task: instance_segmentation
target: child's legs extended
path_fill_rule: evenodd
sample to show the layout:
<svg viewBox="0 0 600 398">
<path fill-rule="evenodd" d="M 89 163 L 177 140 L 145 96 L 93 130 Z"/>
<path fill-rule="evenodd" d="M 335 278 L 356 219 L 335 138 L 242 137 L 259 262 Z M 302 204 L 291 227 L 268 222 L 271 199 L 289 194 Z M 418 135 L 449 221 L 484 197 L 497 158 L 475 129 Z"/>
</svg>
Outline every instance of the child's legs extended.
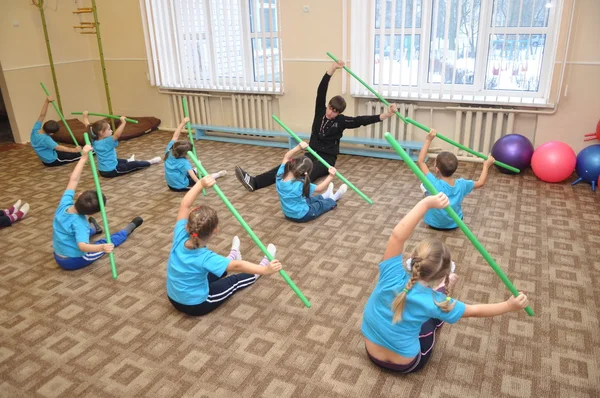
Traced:
<svg viewBox="0 0 600 398">
<path fill-rule="evenodd" d="M 12 225 L 12 222 L 10 218 L 6 215 L 5 215 L 3 210 L 0 210 L 0 228 L 7 227 Z"/>
<path fill-rule="evenodd" d="M 280 165 L 277 166 L 270 170 L 254 177 L 255 185 L 255 190 L 260 189 L 275 184 L 276 180 L 277 173 L 279 169 Z"/>
<path fill-rule="evenodd" d="M 206 301 L 198 305 L 194 306 L 193 313 L 187 313 L 190 315 L 198 316 L 207 314 L 213 311 L 230 298 L 235 293 L 240 290 L 253 284 L 257 279 L 256 275 L 243 273 L 226 276 L 224 275 L 216 280 L 210 281 L 216 277 L 215 275 L 209 274 L 209 294 Z"/>
<path fill-rule="evenodd" d="M 336 201 L 330 198 L 326 199 L 322 197 L 322 194 L 317 196 L 313 196 L 306 199 L 309 206 L 309 210 L 307 214 L 301 219 L 293 221 L 302 222 L 306 222 L 311 221 L 317 218 L 321 215 L 335 208 L 337 205 Z"/>
<path fill-rule="evenodd" d="M 124 159 L 118 159 L 118 164 L 116 167 L 117 175 L 121 175 L 130 173 L 139 170 L 152 166 L 149 161 L 128 161 Z"/>
<path fill-rule="evenodd" d="M 101 251 L 99 252 L 88 252 L 83 257 L 73 258 L 65 258 L 54 254 L 55 260 L 60 267 L 66 270 L 77 270 L 86 267 L 104 256 L 105 252 Z M 111 235 L 111 241 L 116 247 L 122 244 L 128 237 L 127 231 L 123 230 Z M 101 239 L 93 243 L 96 244 L 102 244 L 107 243 L 106 239 Z"/>
<path fill-rule="evenodd" d="M 81 158 L 81 154 L 78 152 L 70 152 L 56 151 L 58 159 L 57 160 L 63 163 L 70 163 L 76 161 L 77 161 Z"/>
</svg>

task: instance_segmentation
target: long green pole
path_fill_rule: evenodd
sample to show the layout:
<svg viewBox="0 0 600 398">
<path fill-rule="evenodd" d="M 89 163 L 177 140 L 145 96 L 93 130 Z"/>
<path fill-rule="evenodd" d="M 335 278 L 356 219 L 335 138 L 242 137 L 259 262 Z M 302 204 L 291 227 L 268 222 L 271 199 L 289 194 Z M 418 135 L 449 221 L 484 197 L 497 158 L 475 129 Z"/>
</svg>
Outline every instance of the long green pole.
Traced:
<svg viewBox="0 0 600 398">
<path fill-rule="evenodd" d="M 55 110 L 59 116 L 65 127 L 69 133 L 73 140 L 76 146 L 80 146 L 76 139 L 74 135 L 66 121 L 62 113 L 54 100 L 51 102 Z M 39 82 L 44 91 L 47 97 L 51 95 L 49 93 L 43 82 Z"/>
<path fill-rule="evenodd" d="M 512 294 L 516 297 L 520 294 L 518 291 L 500 267 L 499 267 L 491 256 L 466 225 L 460 218 L 451 206 L 447 206 L 445 209 L 447 213 L 459 227 L 465 235 L 482 255 Z M 384 137 L 390 144 L 395 151 L 400 155 L 403 160 L 424 185 L 428 192 L 433 195 L 439 194 L 437 190 L 431 182 L 427 179 L 425 175 L 408 155 L 400 145 L 388 131 Z M 533 310 L 528 305 L 525 309 L 528 315 L 533 316 L 534 314 Z"/>
<path fill-rule="evenodd" d="M 373 203 L 371 199 L 356 187 L 342 175 L 338 172 L 336 172 L 336 176 L 339 178 L 360 196 L 369 204 Z M 277 117 L 274 115 L 271 117 L 299 143 L 303 141 L 290 129 Z M 307 146 L 306 150 L 310 153 L 326 167 L 328 168 L 333 167 L 311 148 Z"/>
<path fill-rule="evenodd" d="M 52 75 L 56 97 L 58 104 L 58 109 L 63 110 L 62 106 L 61 99 L 58 87 L 57 79 L 54 64 L 53 59 L 47 27 L 44 10 L 44 0 L 39 0 L 39 5 L 36 5 L 39 9 L 41 17 L 46 46 Z"/>
<path fill-rule="evenodd" d="M 193 154 L 197 157 L 197 153 L 196 151 L 195 144 L 191 128 L 191 124 L 189 120 L 187 124 L 187 128 L 190 142 L 192 146 L 192 150 Z M 186 97 L 182 97 L 182 102 L 184 113 L 184 117 L 186 117 L 189 119 L 189 115 L 187 99 Z M 207 194 L 205 189 L 203 187 L 202 192 L 205 197 Z"/>
<path fill-rule="evenodd" d="M 120 116 L 108 114 L 87 112 L 89 116 L 96 116 L 108 118 L 113 119 L 120 119 Z M 127 118 L 125 119 L 128 123 L 132 123 L 136 124 L 140 123 L 138 121 L 134 119 Z M 83 115 L 83 112 L 71 112 L 72 115 Z"/>
<path fill-rule="evenodd" d="M 216 183 L 213 188 L 222 201 L 255 243 L 270 261 L 274 260 L 274 258 L 268 251 L 264 245 L 233 206 L 226 196 L 223 193 Z M 310 308 L 311 304 L 308 300 L 283 269 L 279 271 L 279 273 L 290 287 L 304 304 L 306 307 Z M 188 156 L 196 166 L 203 177 L 209 174 L 193 153 L 194 152 L 188 151 Z"/>
<path fill-rule="evenodd" d="M 92 8 L 95 26 L 100 60 L 104 83 L 105 90 L 107 101 L 109 113 L 111 116 L 113 113 L 112 105 L 108 81 L 105 62 L 102 43 L 101 39 L 100 28 L 100 24 L 98 21 L 96 2 L 95 0 L 92 0 Z M 111 122 L 113 130 L 114 128 L 114 122 Z"/>
<path fill-rule="evenodd" d="M 436 137 L 473 155 L 485 160 L 488 156 L 475 151 L 443 135 L 439 133 L 436 133 Z M 373 94 L 383 103 L 387 106 L 391 104 L 353 72 L 345 66 L 343 68 Z M 431 129 L 409 118 L 403 117 L 397 110 L 395 114 L 404 122 L 412 124 L 421 129 L 427 132 L 431 132 Z M 504 163 L 496 160 L 494 164 L 519 174 L 520 170 Z M 337 63 L 338 59 L 329 52 L 326 54 Z"/>
<path fill-rule="evenodd" d="M 103 197 L 100 184 L 95 162 L 93 151 L 89 152 L 90 162 L 93 177 L 95 185 L 98 198 L 99 205 L 104 227 L 105 234 L 107 243 L 110 244 L 112 243 L 111 238 L 109 227 L 104 205 Z M 112 274 L 113 279 L 117 279 L 118 276 L 113 251 L 109 255 L 110 262 Z M 84 138 L 86 145 L 91 145 L 88 134 L 84 132 Z"/>
<path fill-rule="evenodd" d="M 187 124 L 187 128 L 189 136 L 189 139 L 192 146 L 193 155 L 197 157 L 197 155 L 192 130 L 190 121 L 188 120 Z M 187 117 L 189 120 L 189 115 L 187 99 L 186 97 L 182 97 L 182 101 L 184 113 L 184 117 Z"/>
</svg>

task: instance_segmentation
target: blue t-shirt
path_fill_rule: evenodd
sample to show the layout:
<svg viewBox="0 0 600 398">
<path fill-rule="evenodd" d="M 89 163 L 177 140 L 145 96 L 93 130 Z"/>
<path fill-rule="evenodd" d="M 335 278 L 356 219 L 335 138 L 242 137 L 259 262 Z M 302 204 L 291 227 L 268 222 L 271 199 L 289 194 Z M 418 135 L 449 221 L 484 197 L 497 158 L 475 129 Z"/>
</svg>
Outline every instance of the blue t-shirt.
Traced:
<svg viewBox="0 0 600 398">
<path fill-rule="evenodd" d="M 63 195 L 56 211 L 53 223 L 53 244 L 54 252 L 62 256 L 73 258 L 80 257 L 86 255 L 78 247 L 78 242 L 89 243 L 90 231 L 90 227 L 85 215 L 73 214 L 67 212 L 68 208 L 74 205 L 74 190 L 66 190 Z"/>
<path fill-rule="evenodd" d="M 168 186 L 177 189 L 187 188 L 189 186 L 188 171 L 192 169 L 191 165 L 187 159 L 188 158 L 175 158 L 171 152 L 164 163 L 165 177 Z M 172 139 L 169 143 L 165 152 L 166 153 L 170 151 L 175 142 Z"/>
<path fill-rule="evenodd" d="M 112 136 L 106 138 L 98 140 L 93 141 L 92 144 L 95 153 L 98 160 L 98 170 L 105 172 L 109 172 L 115 170 L 118 163 L 117 158 L 116 150 L 115 149 L 118 145 L 118 141 L 115 141 Z"/>
<path fill-rule="evenodd" d="M 420 350 L 419 333 L 423 324 L 431 318 L 439 319 L 448 323 L 454 323 L 462 317 L 466 308 L 465 304 L 452 298 L 451 302 L 456 304 L 450 312 L 444 312 L 435 304 L 434 300 L 441 303 L 446 299 L 445 295 L 421 284 L 417 283 L 408 291 L 401 321 L 395 324 L 392 323 L 393 316 L 392 303 L 397 295 L 402 291 L 410 279 L 410 275 L 405 270 L 402 263 L 402 254 L 384 261 L 379 264 L 380 273 L 378 282 L 365 307 L 361 331 L 366 338 L 372 342 L 405 357 L 410 358 L 417 356 Z"/>
<path fill-rule="evenodd" d="M 38 120 L 34 125 L 30 138 L 31 145 L 38 156 L 42 162 L 46 163 L 50 163 L 54 162 L 57 158 L 57 154 L 55 149 L 58 145 L 50 136 L 45 133 L 39 133 L 39 131 L 42 127 L 42 123 Z"/>
<path fill-rule="evenodd" d="M 276 180 L 276 188 L 279 195 L 282 210 L 285 216 L 295 219 L 301 219 L 308 213 L 309 207 L 305 197 L 302 194 L 304 184 L 303 182 L 295 179 L 283 181 L 285 164 L 282 164 L 278 170 Z M 311 183 L 310 186 L 310 196 L 312 196 L 316 188 L 316 185 Z"/>
<path fill-rule="evenodd" d="M 217 276 L 223 275 L 227 268 L 231 260 L 215 253 L 205 247 L 194 249 L 189 249 L 185 247 L 185 241 L 189 239 L 189 235 L 186 229 L 187 220 L 179 220 L 176 224 L 174 231 L 174 237 L 167 268 L 167 294 L 173 300 L 181 304 L 188 305 L 195 305 L 203 303 L 207 299 L 209 292 L 208 274 L 209 272 Z"/>
<path fill-rule="evenodd" d="M 435 187 L 440 192 L 442 192 L 447 195 L 450 205 L 461 219 L 463 218 L 462 206 L 461 205 L 464 198 L 467 195 L 474 189 L 474 180 L 456 179 L 454 182 L 454 186 L 451 186 L 446 182 L 438 178 L 430 172 L 425 176 Z M 444 209 L 429 209 L 424 216 L 424 223 L 433 227 L 447 229 L 455 228 L 458 226 L 449 216 Z"/>
</svg>

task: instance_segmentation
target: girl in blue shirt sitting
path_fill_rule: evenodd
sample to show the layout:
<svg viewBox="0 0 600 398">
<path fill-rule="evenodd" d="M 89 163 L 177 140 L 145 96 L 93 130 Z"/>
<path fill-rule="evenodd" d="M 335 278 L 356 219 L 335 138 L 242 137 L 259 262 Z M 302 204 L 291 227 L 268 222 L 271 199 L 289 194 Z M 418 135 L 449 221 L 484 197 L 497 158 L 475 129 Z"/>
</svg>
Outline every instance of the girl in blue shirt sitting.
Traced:
<svg viewBox="0 0 600 398">
<path fill-rule="evenodd" d="M 186 157 L 188 151 L 192 151 L 192 145 L 189 140 L 179 140 L 180 134 L 185 125 L 191 119 L 185 117 L 174 132 L 173 136 L 166 149 L 164 159 L 165 179 L 170 190 L 178 192 L 188 191 L 192 187 L 199 181 L 196 170 L 192 168 L 191 164 Z M 216 179 L 227 174 L 227 170 L 222 170 L 217 173 L 213 173 L 212 177 Z"/>
<path fill-rule="evenodd" d="M 427 239 L 419 243 L 414 250 L 405 270 L 402 256 L 404 245 L 419 222 L 429 209 L 442 209 L 449 205 L 449 198 L 443 193 L 422 199 L 397 225 L 393 230 L 384 253 L 383 260 L 379 265 L 380 273 L 378 282 L 365 307 L 362 326 L 362 331 L 368 356 L 378 366 L 404 373 L 410 373 L 421 369 L 430 358 L 435 340 L 435 332 L 445 322 L 454 323 L 462 317 L 492 317 L 523 309 L 528 305 L 528 298 L 522 293 L 517 297 L 510 297 L 507 301 L 493 304 L 467 305 L 450 297 L 452 289 L 458 278 L 453 272 L 453 264 L 449 248 L 437 239 Z"/>
<path fill-rule="evenodd" d="M 90 124 L 88 118 L 88 113 L 86 110 L 83 114 L 83 122 L 90 131 L 92 139 L 92 145 L 98 161 L 98 168 L 99 174 L 106 178 L 112 178 L 120 176 L 149 167 L 153 164 L 160 163 L 162 158 L 156 156 L 148 161 L 136 161 L 134 154 L 128 159 L 121 159 L 117 158 L 116 148 L 119 143 L 118 141 L 124 130 L 127 122 L 125 116 L 121 116 L 119 126 L 113 134 L 111 126 L 106 120 L 100 120 Z"/>
<path fill-rule="evenodd" d="M 178 310 L 188 315 L 195 316 L 204 315 L 216 309 L 237 291 L 253 284 L 262 275 L 273 274 L 282 268 L 278 260 L 269 261 L 265 256 L 259 264 L 242 261 L 239 238 L 234 236 L 231 251 L 226 258 L 208 249 L 206 245 L 218 230 L 218 219 L 216 211 L 205 204 L 192 208 L 193 202 L 203 188 L 213 187 L 215 180 L 211 175 L 201 179 L 183 198 L 178 212 L 173 241 L 167 268 L 167 293 L 171 303 Z M 269 244 L 268 250 L 274 258 L 276 250 L 275 245 Z M 243 273 L 227 275 L 231 271 Z"/>
<path fill-rule="evenodd" d="M 277 173 L 276 186 L 283 212 L 286 218 L 296 222 L 308 222 L 335 208 L 338 202 L 347 190 L 347 185 L 343 183 L 334 195 L 333 190 L 333 183 L 331 182 L 337 171 L 333 166 L 329 168 L 327 177 L 318 185 L 312 184 L 309 177 L 313 166 L 312 160 L 305 156 L 292 157 L 298 152 L 307 148 L 308 144 L 302 142 L 287 152 Z"/>
</svg>

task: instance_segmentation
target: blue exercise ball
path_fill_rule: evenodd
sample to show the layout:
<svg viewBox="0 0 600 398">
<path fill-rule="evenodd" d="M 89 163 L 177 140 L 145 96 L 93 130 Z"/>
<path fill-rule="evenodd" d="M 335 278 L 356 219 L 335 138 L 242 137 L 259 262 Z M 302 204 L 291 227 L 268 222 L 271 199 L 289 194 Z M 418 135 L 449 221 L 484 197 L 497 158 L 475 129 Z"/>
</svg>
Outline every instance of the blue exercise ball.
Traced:
<svg viewBox="0 0 600 398">
<path fill-rule="evenodd" d="M 534 152 L 534 146 L 528 138 L 519 134 L 509 134 L 500 138 L 492 147 L 491 154 L 496 160 L 514 167 L 522 171 L 530 166 L 532 157 Z M 500 172 L 507 174 L 517 174 L 502 167 L 496 166 Z"/>
<path fill-rule="evenodd" d="M 592 185 L 592 190 L 596 190 L 596 184 L 600 176 L 600 143 L 595 145 L 592 145 L 585 148 L 577 155 L 576 167 L 576 171 L 579 177 L 579 178 L 574 184 L 581 181 L 586 181 Z"/>
</svg>

